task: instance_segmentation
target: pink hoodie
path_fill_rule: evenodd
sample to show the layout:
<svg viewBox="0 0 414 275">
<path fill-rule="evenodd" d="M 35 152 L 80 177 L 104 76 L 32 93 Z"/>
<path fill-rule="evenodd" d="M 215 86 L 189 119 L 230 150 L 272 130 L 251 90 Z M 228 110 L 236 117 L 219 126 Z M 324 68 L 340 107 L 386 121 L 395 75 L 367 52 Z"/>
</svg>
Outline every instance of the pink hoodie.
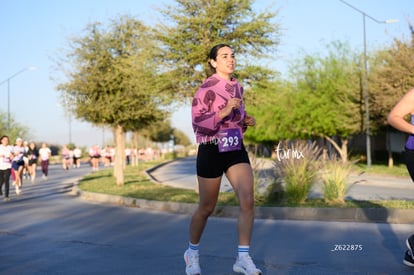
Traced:
<svg viewBox="0 0 414 275">
<path fill-rule="evenodd" d="M 215 74 L 205 80 L 196 93 L 193 99 L 192 106 L 192 124 L 197 143 L 205 143 L 217 138 L 216 134 L 220 130 L 234 128 L 239 129 L 242 134 L 246 129 L 244 121 L 246 114 L 243 102 L 241 104 L 239 108 L 235 110 L 228 116 L 223 119 L 219 119 L 218 112 L 226 106 L 228 100 L 235 97 L 242 99 L 243 95 L 243 87 L 234 79 L 226 80 Z"/>
</svg>

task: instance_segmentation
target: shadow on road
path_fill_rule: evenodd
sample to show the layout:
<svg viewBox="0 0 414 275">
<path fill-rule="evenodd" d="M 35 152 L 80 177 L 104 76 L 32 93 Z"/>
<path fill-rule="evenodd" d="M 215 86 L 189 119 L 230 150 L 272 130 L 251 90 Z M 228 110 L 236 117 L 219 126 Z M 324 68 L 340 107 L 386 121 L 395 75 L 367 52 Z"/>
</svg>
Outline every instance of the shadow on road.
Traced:
<svg viewBox="0 0 414 275">
<path fill-rule="evenodd" d="M 377 224 L 378 232 L 380 232 L 382 239 L 380 240 L 384 248 L 394 257 L 396 261 L 402 261 L 404 254 L 405 249 L 405 245 L 401 243 L 398 237 L 395 233 L 392 226 L 392 210 L 384 207 L 383 206 L 371 201 L 354 201 L 356 205 L 358 205 L 361 210 L 361 212 L 365 217 L 366 220 Z M 396 255 L 394 251 L 401 251 L 401 255 Z M 391 220 L 391 222 L 384 222 Z"/>
</svg>

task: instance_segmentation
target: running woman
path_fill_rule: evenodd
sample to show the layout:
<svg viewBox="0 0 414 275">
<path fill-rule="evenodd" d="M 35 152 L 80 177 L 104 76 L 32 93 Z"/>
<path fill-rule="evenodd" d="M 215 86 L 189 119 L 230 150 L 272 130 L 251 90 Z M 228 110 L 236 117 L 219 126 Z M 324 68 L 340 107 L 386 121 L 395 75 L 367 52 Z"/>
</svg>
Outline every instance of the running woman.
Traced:
<svg viewBox="0 0 414 275">
<path fill-rule="evenodd" d="M 406 166 L 412 180 L 414 181 L 414 88 L 413 88 L 407 92 L 393 108 L 388 116 L 388 123 L 396 129 L 409 134 L 408 138 L 405 145 L 405 150 L 404 154 Z M 406 240 L 406 244 L 408 249 L 405 253 L 403 261 L 404 264 L 411 267 L 414 267 L 414 233 Z M 408 114 L 411 118 L 410 122 L 406 122 L 405 118 Z"/>
<path fill-rule="evenodd" d="M 9 144 L 9 140 L 8 136 L 2 136 L 0 139 L 0 195 L 2 195 L 2 188 L 5 184 L 4 201 L 8 201 L 9 199 L 10 177 L 11 173 L 12 159 L 14 157 L 12 153 L 12 148 Z"/>
<path fill-rule="evenodd" d="M 255 119 L 247 115 L 243 102 L 243 88 L 232 76 L 236 63 L 235 55 L 233 49 L 225 44 L 219 44 L 212 48 L 209 55 L 209 64 L 213 70 L 213 75 L 206 79 L 194 96 L 192 106 L 192 122 L 196 140 L 199 145 L 196 164 L 199 189 L 199 206 L 191 218 L 189 233 L 189 246 L 184 255 L 187 275 L 201 274 L 199 262 L 199 245 L 201 237 L 209 216 L 213 213 L 218 197 L 223 173 L 225 173 L 236 194 L 239 201 L 240 210 L 238 222 L 238 245 L 236 261 L 233 266 L 233 271 L 248 275 L 258 275 L 263 273 L 256 266 L 250 256 L 249 251 L 254 219 L 254 208 L 253 173 L 247 152 L 243 144 L 243 134 L 248 126 L 255 126 Z"/>
<path fill-rule="evenodd" d="M 29 161 L 28 154 L 29 146 L 28 141 L 24 141 L 23 143 L 23 147 L 24 155 L 23 154 L 24 165 L 22 175 L 23 175 L 22 178 L 24 179 L 28 179 L 30 178 L 29 167 Z"/>
<path fill-rule="evenodd" d="M 70 154 L 69 150 L 66 144 L 64 145 L 63 146 L 61 151 L 62 159 L 62 167 L 64 171 L 68 170 L 70 166 L 70 162 L 69 162 L 71 157 Z"/>
<path fill-rule="evenodd" d="M 98 171 L 99 169 L 99 163 L 101 156 L 101 151 L 98 145 L 95 145 L 91 147 L 89 151 L 90 161 L 91 159 L 92 170 L 94 171 Z"/>
<path fill-rule="evenodd" d="M 23 141 L 21 138 L 17 138 L 15 146 L 13 148 L 13 153 L 14 157 L 12 163 L 12 167 L 15 178 L 14 184 L 15 186 L 15 191 L 18 196 L 21 192 L 22 186 L 22 175 L 25 162 L 24 161 L 25 150 L 23 146 Z"/>
<path fill-rule="evenodd" d="M 43 179 L 47 179 L 48 175 L 49 159 L 51 155 L 51 151 L 44 142 L 39 150 L 39 155 L 41 162 L 41 167 L 43 175 L 42 176 Z"/>
<path fill-rule="evenodd" d="M 80 168 L 80 163 L 82 155 L 82 151 L 78 146 L 74 149 L 73 154 L 73 161 L 74 167 L 79 168 Z"/>
<path fill-rule="evenodd" d="M 38 150 L 33 142 L 31 142 L 29 146 L 29 149 L 27 153 L 28 159 L 28 168 L 32 184 L 35 181 L 36 175 L 37 162 L 39 157 L 39 153 Z"/>
</svg>

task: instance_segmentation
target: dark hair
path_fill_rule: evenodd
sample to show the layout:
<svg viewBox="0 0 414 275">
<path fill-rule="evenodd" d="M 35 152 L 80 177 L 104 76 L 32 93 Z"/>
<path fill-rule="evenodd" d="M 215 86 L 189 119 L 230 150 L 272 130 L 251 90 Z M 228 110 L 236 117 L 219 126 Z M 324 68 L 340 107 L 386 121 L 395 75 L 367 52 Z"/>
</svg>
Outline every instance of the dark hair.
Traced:
<svg viewBox="0 0 414 275">
<path fill-rule="evenodd" d="M 9 139 L 10 138 L 6 135 L 2 135 L 4 136 L 1 136 L 0 141 L 1 143 L 4 138 L 5 138 Z"/>
<path fill-rule="evenodd" d="M 216 45 L 211 49 L 209 54 L 208 57 L 208 63 L 213 71 L 215 71 L 215 69 L 210 62 L 211 59 L 216 60 L 218 52 L 221 48 L 228 47 L 232 49 L 232 47 L 231 46 L 227 44 L 221 43 Z"/>
</svg>

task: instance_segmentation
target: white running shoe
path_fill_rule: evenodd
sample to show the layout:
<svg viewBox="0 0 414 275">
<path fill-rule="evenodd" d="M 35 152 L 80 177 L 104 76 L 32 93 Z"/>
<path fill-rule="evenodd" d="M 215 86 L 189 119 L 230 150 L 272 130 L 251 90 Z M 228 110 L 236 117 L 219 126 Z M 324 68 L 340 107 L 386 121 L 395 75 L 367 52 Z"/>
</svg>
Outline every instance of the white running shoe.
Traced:
<svg viewBox="0 0 414 275">
<path fill-rule="evenodd" d="M 257 268 L 250 256 L 247 255 L 242 257 L 237 257 L 235 264 L 233 266 L 233 271 L 239 273 L 241 273 L 245 275 L 261 275 L 263 274 L 261 270 Z"/>
<path fill-rule="evenodd" d="M 184 258 L 186 265 L 186 274 L 189 275 L 201 275 L 201 270 L 199 264 L 199 254 L 197 253 L 190 253 L 188 249 L 187 249 L 184 254 Z"/>
<path fill-rule="evenodd" d="M 15 185 L 15 191 L 17 195 L 19 195 L 21 191 L 19 186 L 17 185 Z"/>
</svg>

